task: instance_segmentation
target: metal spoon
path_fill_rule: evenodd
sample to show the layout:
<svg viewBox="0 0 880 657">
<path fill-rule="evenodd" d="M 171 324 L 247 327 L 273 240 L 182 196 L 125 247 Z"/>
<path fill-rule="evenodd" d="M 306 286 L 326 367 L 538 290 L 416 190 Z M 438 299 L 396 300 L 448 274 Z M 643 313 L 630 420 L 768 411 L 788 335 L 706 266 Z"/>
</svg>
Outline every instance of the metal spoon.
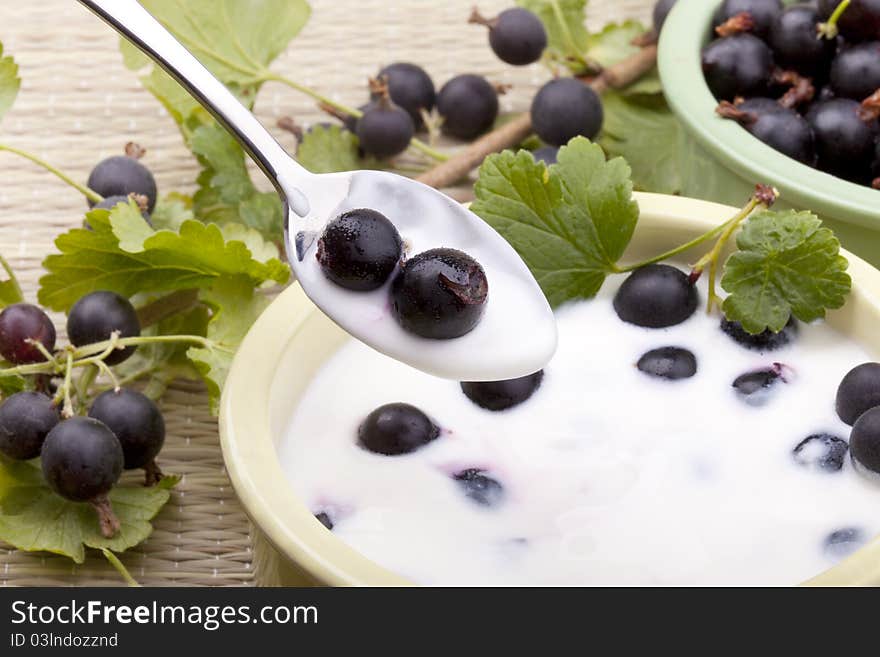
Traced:
<svg viewBox="0 0 880 657">
<path fill-rule="evenodd" d="M 314 175 L 298 164 L 241 103 L 136 0 L 79 0 L 151 58 L 181 84 L 238 140 L 274 185 L 287 207 L 285 237 L 288 259 L 303 290 L 317 306 L 347 332 L 381 352 L 433 375 L 460 380 L 480 381 L 508 379 L 530 374 L 544 367 L 555 351 L 557 334 L 554 316 L 530 271 L 508 243 L 476 215 L 434 189 L 404 177 L 378 170 Z M 455 340 L 429 340 L 409 334 L 400 327 L 391 313 L 387 287 L 373 293 L 350 292 L 331 283 L 323 274 L 315 258 L 315 242 L 327 223 L 345 210 L 364 207 L 379 211 L 395 224 L 406 244 L 408 257 L 432 248 L 450 247 L 466 252 L 483 265 L 489 284 L 489 297 L 483 319 L 473 331 Z"/>
</svg>

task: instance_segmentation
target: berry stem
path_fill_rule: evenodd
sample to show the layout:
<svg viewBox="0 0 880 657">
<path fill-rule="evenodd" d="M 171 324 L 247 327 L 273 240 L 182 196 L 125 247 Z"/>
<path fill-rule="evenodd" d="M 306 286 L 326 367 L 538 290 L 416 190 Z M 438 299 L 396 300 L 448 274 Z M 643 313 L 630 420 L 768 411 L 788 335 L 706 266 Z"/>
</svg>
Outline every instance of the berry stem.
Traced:
<svg viewBox="0 0 880 657">
<path fill-rule="evenodd" d="M 279 74 L 268 72 L 264 79 L 268 81 L 275 81 L 286 85 L 313 98 L 321 105 L 331 109 L 358 119 L 363 116 L 363 112 L 335 101 L 291 79 Z M 438 151 L 416 138 L 412 138 L 410 146 L 431 158 L 440 162 L 446 161 L 450 157 Z"/>
<path fill-rule="evenodd" d="M 68 350 L 66 354 L 66 366 L 64 380 L 59 393 L 63 398 L 62 416 L 69 419 L 75 415 L 71 395 L 72 382 L 73 362 L 73 355 L 72 350 Z"/>
<path fill-rule="evenodd" d="M 40 166 L 80 192 L 89 200 L 95 203 L 103 201 L 103 197 L 84 185 L 78 183 L 69 176 L 45 161 L 32 154 L 17 148 L 4 144 L 0 144 L 0 151 L 6 151 L 22 157 Z"/>
<path fill-rule="evenodd" d="M 851 4 L 851 0 L 842 0 L 830 17 L 826 23 L 819 24 L 817 28 L 819 38 L 824 38 L 830 40 L 836 39 L 839 33 L 838 23 L 840 19 Z"/>
<path fill-rule="evenodd" d="M 110 501 L 106 494 L 97 497 L 89 502 L 97 512 L 102 535 L 106 538 L 112 538 L 116 536 L 120 530 L 121 526 L 120 522 L 114 512 Z"/>
<path fill-rule="evenodd" d="M 732 219 L 683 245 L 674 248 L 659 255 L 638 263 L 621 268 L 616 268 L 613 273 L 628 273 L 649 265 L 659 263 L 670 259 L 680 254 L 714 239 L 721 235 L 727 226 L 734 219 Z"/>
<path fill-rule="evenodd" d="M 124 565 L 112 551 L 106 548 L 101 548 L 101 552 L 107 560 L 120 575 L 129 587 L 142 587 L 133 577 Z"/>
</svg>

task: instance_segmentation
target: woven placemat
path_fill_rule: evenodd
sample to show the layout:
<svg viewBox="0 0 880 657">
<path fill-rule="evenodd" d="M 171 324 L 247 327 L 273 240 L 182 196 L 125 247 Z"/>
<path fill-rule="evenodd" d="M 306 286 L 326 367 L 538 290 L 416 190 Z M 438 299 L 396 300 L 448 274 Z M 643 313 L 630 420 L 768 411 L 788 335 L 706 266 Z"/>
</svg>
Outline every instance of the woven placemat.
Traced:
<svg viewBox="0 0 880 657">
<path fill-rule="evenodd" d="M 0 126 L 3 141 L 35 153 L 83 181 L 98 160 L 121 152 L 126 141 L 136 140 L 149 150 L 144 161 L 154 172 L 161 190 L 191 192 L 197 169 L 172 120 L 122 64 L 115 35 L 74 0 L 0 3 L 0 36 L 6 52 L 16 57 L 24 83 L 15 105 Z M 405 59 L 425 66 L 439 85 L 456 73 L 477 72 L 514 87 L 502 100 L 503 111 L 525 111 L 536 86 L 547 78 L 540 67 L 510 68 L 494 58 L 479 27 L 466 25 L 473 0 L 312 0 L 313 16 L 303 32 L 274 66 L 278 71 L 350 105 L 360 104 L 365 95 L 365 81 L 382 64 Z M 160 460 L 164 470 L 184 476 L 169 505 L 158 515 L 151 538 L 122 557 L 136 579 L 146 585 L 246 585 L 253 582 L 251 526 L 229 483 L 220 453 L 216 421 L 209 413 L 203 387 L 193 382 L 174 383 L 162 402 L 169 434 Z M 7 153 L 0 153 L 0 250 L 19 275 L 28 300 L 35 299 L 41 260 L 53 250 L 54 237 L 81 222 L 85 206 L 81 196 L 38 168 Z M 62 557 L 19 552 L 0 544 L 0 585 L 117 585 L 120 578 L 102 559 L 92 553 L 81 567 Z M 257 114 L 289 146 L 293 137 L 273 128 L 278 118 L 287 114 L 304 124 L 323 119 L 311 100 L 284 87 L 267 85 L 258 99 Z M 631 17 L 648 20 L 652 0 L 591 0 L 589 22 L 595 25 Z M 508 0 L 479 0 L 480 9 L 489 16 L 513 4 Z"/>
</svg>

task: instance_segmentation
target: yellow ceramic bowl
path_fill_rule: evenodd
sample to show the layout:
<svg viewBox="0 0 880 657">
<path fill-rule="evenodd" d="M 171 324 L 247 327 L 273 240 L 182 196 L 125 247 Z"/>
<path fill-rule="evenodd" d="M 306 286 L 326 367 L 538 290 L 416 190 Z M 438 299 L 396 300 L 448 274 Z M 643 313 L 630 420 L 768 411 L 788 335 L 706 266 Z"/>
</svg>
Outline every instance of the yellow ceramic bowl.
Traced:
<svg viewBox="0 0 880 657">
<path fill-rule="evenodd" d="M 349 337 L 313 306 L 296 284 L 279 296 L 250 330 L 235 359 L 223 395 L 220 423 L 222 447 L 232 483 L 256 528 L 255 563 L 263 585 L 327 584 L 332 585 L 406 585 L 407 581 L 356 552 L 323 528 L 294 492 L 281 469 L 275 450 L 291 413 L 316 371 Z M 690 240 L 735 214 L 735 208 L 691 199 L 639 193 L 641 218 L 628 258 L 643 258 Z M 856 257 L 848 254 L 856 287 L 845 308 L 830 315 L 829 322 L 880 355 L 880 272 Z M 807 582 L 816 585 L 880 585 L 880 538 L 839 565 Z"/>
</svg>

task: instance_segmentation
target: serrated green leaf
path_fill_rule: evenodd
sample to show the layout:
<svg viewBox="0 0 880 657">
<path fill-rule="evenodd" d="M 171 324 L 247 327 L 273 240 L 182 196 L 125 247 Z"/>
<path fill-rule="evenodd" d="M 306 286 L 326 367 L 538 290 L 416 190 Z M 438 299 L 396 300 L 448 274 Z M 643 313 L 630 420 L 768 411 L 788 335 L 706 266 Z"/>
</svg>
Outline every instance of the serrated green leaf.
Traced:
<svg viewBox="0 0 880 657">
<path fill-rule="evenodd" d="M 563 57 L 581 58 L 589 45 L 589 33 L 585 25 L 587 0 L 517 0 L 516 4 L 536 14 L 544 25 L 548 36 L 548 48 Z"/>
<path fill-rule="evenodd" d="M 273 243 L 266 240 L 260 232 L 246 225 L 234 223 L 228 223 L 219 227 L 226 241 L 238 241 L 244 243 L 250 252 L 253 259 L 262 263 L 267 263 L 273 260 L 279 260 L 280 256 L 278 247 Z"/>
<path fill-rule="evenodd" d="M 190 348 L 187 354 L 205 381 L 209 394 L 213 413 L 217 414 L 220 396 L 235 352 L 250 328 L 270 302 L 268 298 L 255 292 L 252 287 L 240 278 L 225 278 L 218 281 L 212 289 L 204 294 L 202 299 L 213 308 L 212 318 L 208 326 L 207 337 L 222 349 Z"/>
<path fill-rule="evenodd" d="M 302 165 L 314 173 L 328 173 L 348 171 L 364 168 L 360 165 L 360 158 L 358 153 L 359 143 L 357 136 L 340 126 L 328 126 L 316 125 L 304 134 L 298 148 L 297 159 Z"/>
<path fill-rule="evenodd" d="M 180 227 L 184 222 L 195 218 L 192 208 L 193 202 L 192 198 L 178 193 L 173 192 L 159 199 L 151 217 L 152 226 L 157 230 L 166 230 L 179 231 Z"/>
<path fill-rule="evenodd" d="M 18 74 L 19 71 L 18 66 L 11 56 L 3 56 L 3 46 L 0 42 L 0 119 L 10 109 L 14 102 L 20 89 L 21 80 Z"/>
<path fill-rule="evenodd" d="M 153 487 L 115 487 L 109 495 L 114 511 L 121 524 L 120 532 L 112 540 L 101 536 L 97 515 L 89 504 L 69 502 L 54 494 L 43 481 L 38 467 L 33 463 L 10 462 L 0 459 L 0 539 L 24 551 L 44 551 L 66 556 L 81 564 L 85 557 L 85 547 L 106 548 L 119 553 L 143 542 L 152 533 L 151 521 L 170 499 L 169 488 L 177 483 L 177 478 L 170 478 Z"/>
<path fill-rule="evenodd" d="M 767 329 L 777 332 L 783 329 L 792 314 L 806 323 L 824 317 L 827 309 L 841 308 L 851 288 L 851 278 L 846 272 L 849 263 L 840 253 L 840 244 L 831 230 L 822 226 L 822 222 L 812 213 L 791 211 L 778 213 L 767 211 L 752 216 L 737 237 L 738 250 L 732 254 L 726 263 L 721 285 L 729 294 L 722 306 L 727 319 L 741 322 L 746 331 L 755 335 Z"/>
<path fill-rule="evenodd" d="M 605 113 L 605 121 L 600 143 L 609 155 L 622 157 L 631 165 L 633 182 L 636 189 L 668 194 L 678 194 L 682 187 L 679 143 L 681 126 L 661 96 L 648 98 L 625 98 L 614 92 L 608 92 L 602 96 Z"/>
<path fill-rule="evenodd" d="M 269 240 L 280 241 L 283 231 L 283 213 L 281 203 L 276 193 L 258 191 L 251 180 L 245 164 L 245 154 L 236 141 L 224 130 L 216 125 L 199 127 L 192 135 L 191 146 L 204 168 L 198 179 L 199 189 L 194 198 L 194 212 L 201 221 L 223 225 L 229 223 L 243 223 L 261 232 Z"/>
<path fill-rule="evenodd" d="M 38 299 L 43 306 L 57 310 L 66 310 L 83 295 L 96 290 L 111 290 L 126 296 L 147 292 L 165 292 L 183 289 L 210 287 L 219 277 L 242 276 L 254 287 L 269 281 L 285 283 L 289 276 L 289 267 L 276 259 L 264 263 L 256 260 L 242 241 L 225 241 L 219 226 L 191 220 L 182 222 L 179 232 L 161 230 L 145 236 L 141 227 L 130 233 L 123 226 L 132 222 L 127 206 L 118 206 L 112 211 L 94 210 L 86 216 L 93 230 L 74 229 L 58 237 L 55 243 L 61 254 L 47 256 L 43 264 L 48 273 L 41 278 Z M 123 235 L 124 250 L 120 244 L 119 234 Z"/>
<path fill-rule="evenodd" d="M 576 299 L 590 298 L 597 293 L 608 274 L 616 270 L 616 262 L 628 244 L 638 218 L 638 208 L 632 197 L 628 166 L 618 159 L 606 163 L 602 149 L 583 138 L 576 138 L 559 151 L 559 163 L 548 168 L 535 160 L 528 151 L 502 153 L 488 157 L 481 168 L 475 189 L 476 197 L 471 209 L 490 224 L 515 248 L 531 270 L 552 306 Z"/>
</svg>

